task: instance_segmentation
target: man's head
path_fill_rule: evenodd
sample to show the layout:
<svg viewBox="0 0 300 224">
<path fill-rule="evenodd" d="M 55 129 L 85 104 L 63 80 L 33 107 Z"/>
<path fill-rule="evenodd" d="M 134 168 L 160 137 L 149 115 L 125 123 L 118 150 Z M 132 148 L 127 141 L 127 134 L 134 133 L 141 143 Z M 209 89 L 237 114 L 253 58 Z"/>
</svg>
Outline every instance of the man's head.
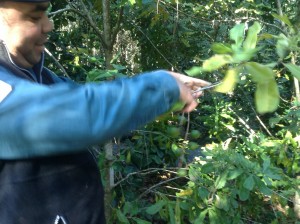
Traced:
<svg viewBox="0 0 300 224">
<path fill-rule="evenodd" d="M 53 28 L 53 24 L 49 19 L 46 12 L 51 2 L 43 0 L 4 0 L 0 0 L 0 37 L 6 44 L 14 62 L 21 67 L 26 68 L 32 67 L 40 61 L 42 53 L 44 50 L 44 45 L 47 41 L 48 34 Z"/>
</svg>

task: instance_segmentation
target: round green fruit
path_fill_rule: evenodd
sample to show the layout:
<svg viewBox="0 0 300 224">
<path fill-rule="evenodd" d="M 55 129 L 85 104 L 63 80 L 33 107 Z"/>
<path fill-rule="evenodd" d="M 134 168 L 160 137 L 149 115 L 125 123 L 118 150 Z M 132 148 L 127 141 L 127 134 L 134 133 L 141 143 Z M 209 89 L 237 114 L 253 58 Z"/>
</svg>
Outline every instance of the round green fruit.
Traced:
<svg viewBox="0 0 300 224">
<path fill-rule="evenodd" d="M 201 134 L 200 131 L 196 130 L 192 130 L 190 133 L 190 137 L 193 139 L 197 139 L 200 138 Z"/>
<path fill-rule="evenodd" d="M 171 137 L 175 138 L 179 136 L 180 134 L 180 129 L 176 127 L 168 127 L 167 130 L 167 134 Z"/>
</svg>

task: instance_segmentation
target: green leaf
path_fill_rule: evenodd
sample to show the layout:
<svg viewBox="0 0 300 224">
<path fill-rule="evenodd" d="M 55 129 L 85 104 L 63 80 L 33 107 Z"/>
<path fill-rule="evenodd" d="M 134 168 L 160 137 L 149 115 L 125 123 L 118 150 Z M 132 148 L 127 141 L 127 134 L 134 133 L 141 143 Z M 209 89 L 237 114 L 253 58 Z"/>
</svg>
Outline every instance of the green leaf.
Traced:
<svg viewBox="0 0 300 224">
<path fill-rule="evenodd" d="M 171 224 L 175 224 L 175 214 L 172 206 L 170 202 L 168 205 L 169 219 L 169 223 Z"/>
<path fill-rule="evenodd" d="M 204 223 L 204 220 L 208 212 L 208 209 L 204 209 L 206 210 L 201 211 L 200 215 L 198 217 L 194 222 L 195 223 Z"/>
<path fill-rule="evenodd" d="M 284 63 L 285 67 L 287 67 L 294 77 L 296 77 L 300 82 L 300 67 L 296 65 L 289 63 Z"/>
<path fill-rule="evenodd" d="M 252 76 L 252 78 L 254 82 L 259 83 L 269 82 L 270 80 L 274 80 L 275 75 L 273 71 L 268 67 L 264 65 L 254 62 L 249 62 L 245 64 L 246 71 L 247 70 Z"/>
<path fill-rule="evenodd" d="M 221 55 L 217 54 L 208 59 L 204 61 L 203 66 L 203 70 L 206 71 L 210 72 L 218 69 L 227 64 L 232 62 L 232 57 L 229 55 Z"/>
<path fill-rule="evenodd" d="M 203 187 L 199 187 L 198 192 L 198 194 L 202 200 L 203 200 L 207 199 L 210 193 L 207 189 Z"/>
<path fill-rule="evenodd" d="M 151 215 L 153 215 L 160 211 L 166 204 L 166 201 L 161 200 L 156 203 L 157 204 L 152 205 L 146 209 L 146 212 Z"/>
<path fill-rule="evenodd" d="M 151 224 L 151 222 L 148 222 L 148 221 L 133 217 L 132 219 L 138 224 Z"/>
<path fill-rule="evenodd" d="M 288 52 L 289 48 L 289 41 L 287 37 L 283 34 L 281 34 L 277 37 L 278 39 L 276 45 L 276 51 L 279 57 L 283 59 L 284 58 L 285 58 Z"/>
<path fill-rule="evenodd" d="M 117 210 L 117 214 L 118 220 L 122 223 L 130 224 L 128 223 L 130 223 L 126 216 L 119 210 Z"/>
<path fill-rule="evenodd" d="M 245 50 L 250 50 L 255 48 L 256 46 L 257 40 L 257 36 L 261 29 L 261 25 L 257 22 L 255 22 L 248 30 L 246 40 L 244 42 L 243 46 Z"/>
<path fill-rule="evenodd" d="M 215 210 L 215 209 L 210 208 L 208 212 L 209 216 L 209 223 L 213 224 L 217 223 L 217 218 L 218 220 L 217 214 Z"/>
<path fill-rule="evenodd" d="M 222 81 L 222 83 L 215 88 L 214 91 L 223 93 L 232 92 L 235 87 L 237 82 L 238 82 L 238 73 L 239 69 L 231 69 L 227 70 L 225 77 Z"/>
<path fill-rule="evenodd" d="M 254 186 L 255 186 L 255 182 L 253 176 L 251 175 L 247 177 L 243 184 L 243 187 L 250 191 L 253 190 Z"/>
<path fill-rule="evenodd" d="M 263 172 L 265 172 L 270 166 L 271 162 L 269 157 L 264 155 L 263 157 L 262 155 L 263 163 Z"/>
<path fill-rule="evenodd" d="M 258 63 L 254 62 L 250 62 L 246 63 L 245 67 L 250 74 L 251 74 L 253 81 L 257 83 L 257 88 L 255 94 L 255 100 L 257 111 L 262 114 L 263 113 L 272 112 L 276 110 L 279 104 L 279 92 L 277 84 L 275 80 L 275 75 L 273 71 L 268 67 Z"/>
<path fill-rule="evenodd" d="M 213 163 L 208 163 L 204 164 L 201 168 L 201 172 L 207 174 L 212 172 L 216 169 L 215 168 Z"/>
<path fill-rule="evenodd" d="M 227 178 L 228 180 L 232 180 L 237 178 L 239 176 L 244 172 L 242 169 L 237 169 L 229 171 Z"/>
<path fill-rule="evenodd" d="M 223 209 L 225 211 L 229 211 L 229 204 L 226 196 L 222 196 L 216 195 L 216 199 L 215 206 L 219 209 Z"/>
<path fill-rule="evenodd" d="M 196 76 L 202 73 L 203 72 L 203 68 L 198 66 L 195 66 L 190 69 L 185 71 L 189 76 Z"/>
<path fill-rule="evenodd" d="M 243 187 L 242 186 L 239 190 L 239 197 L 241 201 L 245 201 L 249 199 L 249 197 L 250 191 L 246 189 Z"/>
<path fill-rule="evenodd" d="M 216 180 L 215 185 L 216 189 L 220 189 L 224 187 L 226 183 L 227 179 L 228 171 L 223 172 L 219 177 L 218 175 L 218 178 Z"/>
<path fill-rule="evenodd" d="M 238 24 L 233 27 L 230 31 L 230 39 L 234 41 L 235 41 L 237 47 L 240 47 L 244 39 L 244 36 L 245 24 L 241 23 L 242 24 Z"/>
<path fill-rule="evenodd" d="M 243 50 L 239 48 L 240 49 L 236 49 L 234 50 L 233 59 L 233 63 L 239 63 L 249 61 L 254 55 L 257 51 L 259 49 L 253 49 Z"/>
<path fill-rule="evenodd" d="M 217 54 L 223 54 L 232 53 L 232 49 L 228 46 L 224 45 L 226 44 L 220 43 L 214 43 L 212 46 L 212 50 Z"/>
<path fill-rule="evenodd" d="M 172 112 L 176 112 L 180 111 L 184 108 L 185 104 L 185 103 L 181 101 L 177 101 L 179 102 L 174 103 L 170 110 Z"/>
<path fill-rule="evenodd" d="M 286 15 L 280 15 L 273 13 L 272 12 L 272 16 L 277 19 L 278 19 L 283 22 L 287 25 L 290 27 L 288 28 L 293 28 L 293 26 L 289 19 Z"/>
<path fill-rule="evenodd" d="M 257 177 L 253 177 L 255 178 L 256 185 L 260 192 L 266 195 L 271 195 L 272 193 L 272 191 L 268 188 L 264 182 Z"/>
<path fill-rule="evenodd" d="M 282 180 L 282 176 L 277 172 L 279 171 L 274 168 L 270 168 L 268 169 L 264 172 L 265 176 L 266 176 L 274 180 Z"/>
<path fill-rule="evenodd" d="M 274 112 L 277 108 L 280 100 L 278 87 L 276 82 L 277 81 L 273 80 L 267 83 L 265 83 L 257 84 L 257 88 L 255 94 L 255 102 L 257 111 L 261 114 L 270 112 Z"/>
<path fill-rule="evenodd" d="M 181 211 L 180 207 L 181 203 L 179 199 L 176 200 L 175 213 L 175 222 L 176 224 L 180 224 L 181 222 L 180 223 L 181 215 Z"/>
</svg>

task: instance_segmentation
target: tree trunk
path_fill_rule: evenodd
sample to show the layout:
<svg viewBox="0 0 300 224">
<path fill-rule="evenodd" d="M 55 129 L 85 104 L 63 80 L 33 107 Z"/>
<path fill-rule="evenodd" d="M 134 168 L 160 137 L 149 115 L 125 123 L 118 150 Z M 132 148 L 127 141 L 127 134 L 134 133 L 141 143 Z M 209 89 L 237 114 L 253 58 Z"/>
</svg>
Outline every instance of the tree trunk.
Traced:
<svg viewBox="0 0 300 224">
<path fill-rule="evenodd" d="M 104 190 L 105 194 L 104 197 L 105 215 L 107 222 L 107 223 L 111 223 L 112 209 L 111 205 L 112 199 L 112 189 L 114 178 L 114 170 L 112 169 L 113 153 L 113 146 L 112 141 L 110 141 L 105 144 L 105 156 L 106 160 L 104 169 L 105 171 L 105 181 Z M 112 37 L 111 21 L 110 14 L 110 1 L 108 0 L 102 0 L 103 25 L 104 33 L 103 32 L 103 37 L 105 45 L 104 47 L 105 55 L 105 61 L 106 69 L 110 69 L 111 67 L 111 62 L 113 53 L 112 51 L 113 49 L 112 42 L 113 44 Z"/>
</svg>

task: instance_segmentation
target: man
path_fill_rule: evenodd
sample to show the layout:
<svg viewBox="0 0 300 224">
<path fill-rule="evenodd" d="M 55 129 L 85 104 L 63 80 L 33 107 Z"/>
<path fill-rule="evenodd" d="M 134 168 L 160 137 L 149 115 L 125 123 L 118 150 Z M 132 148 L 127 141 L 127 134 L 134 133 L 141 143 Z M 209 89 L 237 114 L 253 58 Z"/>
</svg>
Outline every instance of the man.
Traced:
<svg viewBox="0 0 300 224">
<path fill-rule="evenodd" d="M 50 3 L 46 0 L 0 0 L 0 154 L 0 222 L 7 224 L 47 224 L 58 223 L 81 224 L 98 224 L 105 223 L 103 207 L 103 191 L 97 166 L 93 158 L 86 148 L 91 145 L 103 143 L 115 136 L 119 136 L 131 130 L 152 120 L 159 115 L 169 110 L 174 103 L 181 99 L 185 106 L 183 111 L 190 112 L 198 105 L 195 99 L 202 94 L 199 93 L 192 95 L 191 90 L 210 83 L 163 70 L 139 75 L 131 79 L 122 79 L 101 84 L 94 83 L 83 85 L 79 85 L 57 76 L 43 66 L 44 56 L 44 45 L 47 41 L 47 35 L 54 27 L 49 20 L 46 11 Z"/>
</svg>

